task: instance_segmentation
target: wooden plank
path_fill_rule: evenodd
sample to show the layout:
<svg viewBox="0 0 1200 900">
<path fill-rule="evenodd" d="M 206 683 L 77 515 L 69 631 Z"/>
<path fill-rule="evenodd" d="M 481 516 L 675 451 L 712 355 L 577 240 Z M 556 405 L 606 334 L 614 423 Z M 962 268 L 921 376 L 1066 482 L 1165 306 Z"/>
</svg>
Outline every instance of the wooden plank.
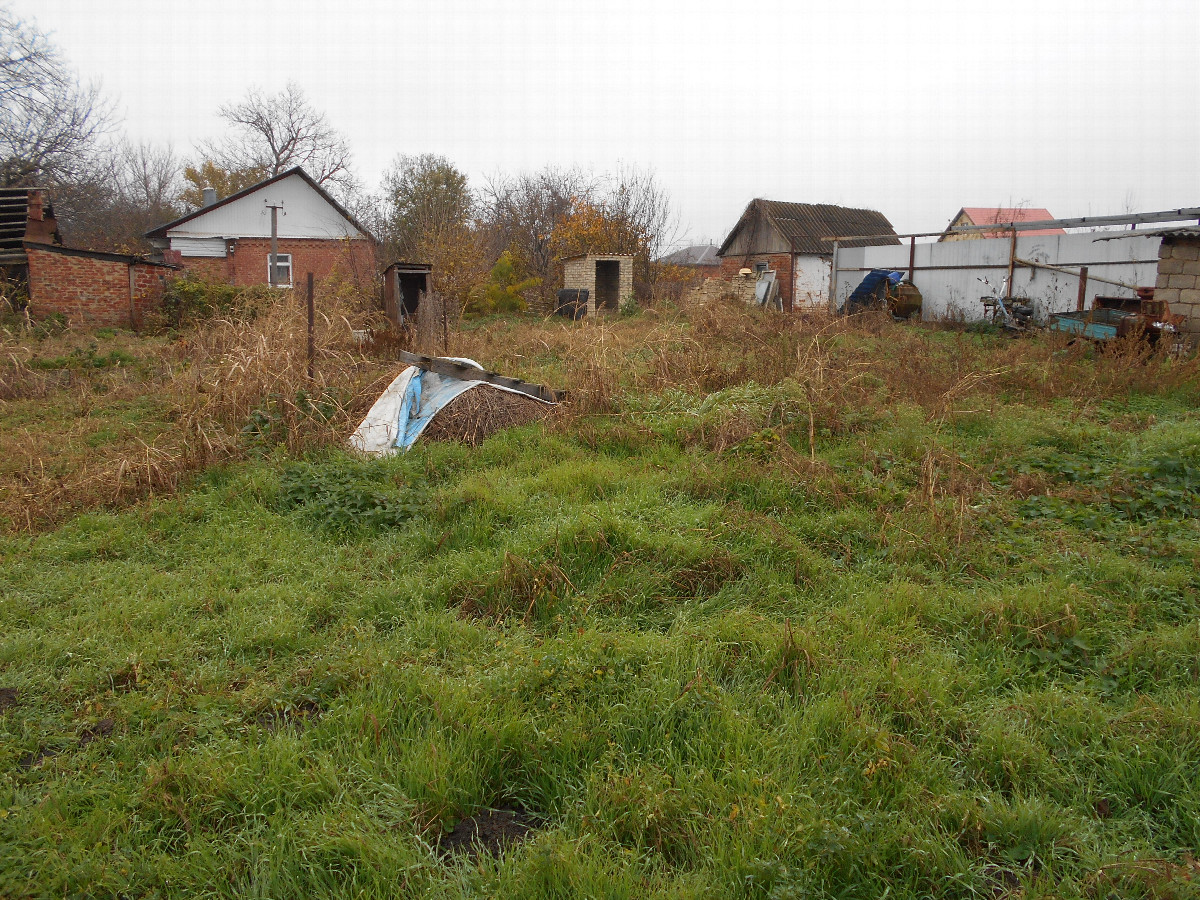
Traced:
<svg viewBox="0 0 1200 900">
<path fill-rule="evenodd" d="M 399 350 L 398 356 L 401 361 L 449 378 L 466 381 L 481 381 L 511 389 L 549 403 L 558 403 L 566 398 L 565 392 L 556 391 L 546 386 L 530 383 L 466 365 L 447 358 L 426 356 Z"/>
</svg>

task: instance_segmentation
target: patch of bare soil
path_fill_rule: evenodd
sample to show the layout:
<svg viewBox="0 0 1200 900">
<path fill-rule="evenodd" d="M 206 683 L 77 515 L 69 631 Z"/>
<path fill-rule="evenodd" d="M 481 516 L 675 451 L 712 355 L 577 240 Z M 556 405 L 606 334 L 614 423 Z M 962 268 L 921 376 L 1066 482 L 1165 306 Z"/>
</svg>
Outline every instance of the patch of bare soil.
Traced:
<svg viewBox="0 0 1200 900">
<path fill-rule="evenodd" d="M 434 417 L 421 434 L 424 440 L 456 442 L 477 446 L 489 436 L 500 430 L 541 420 L 555 408 L 530 397 L 484 384 L 470 389 L 452 400 Z"/>
<path fill-rule="evenodd" d="M 0 688 L 0 712 L 16 704 L 19 695 L 17 690 L 13 688 Z"/>
<path fill-rule="evenodd" d="M 113 719 L 109 718 L 105 718 L 90 726 L 84 728 L 80 735 L 78 743 L 80 747 L 84 747 L 96 740 L 111 736 L 115 724 Z"/>
<path fill-rule="evenodd" d="M 59 750 L 53 748 L 42 746 L 35 751 L 25 754 L 17 760 L 18 767 L 24 770 L 28 770 L 37 766 L 46 759 L 51 758 L 59 754 Z"/>
<path fill-rule="evenodd" d="M 513 845 L 521 843 L 538 824 L 538 820 L 520 808 L 513 806 L 506 806 L 493 809 L 485 810 L 473 816 L 460 820 L 451 831 L 442 835 L 438 843 L 439 849 L 443 854 L 450 855 L 465 853 L 473 859 L 483 852 L 492 856 Z"/>
<path fill-rule="evenodd" d="M 317 720 L 320 716 L 322 711 L 320 705 L 312 700 L 306 700 L 291 707 L 271 709 L 261 713 L 255 718 L 255 722 L 269 732 L 273 733 L 290 728 L 302 729 L 308 724 Z"/>
</svg>

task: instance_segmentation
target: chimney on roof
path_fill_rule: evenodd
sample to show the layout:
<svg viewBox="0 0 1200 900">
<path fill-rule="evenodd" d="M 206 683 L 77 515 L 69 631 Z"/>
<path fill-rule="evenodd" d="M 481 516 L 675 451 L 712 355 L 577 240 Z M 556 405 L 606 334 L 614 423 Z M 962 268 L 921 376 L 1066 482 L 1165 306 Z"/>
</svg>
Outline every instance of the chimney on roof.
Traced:
<svg viewBox="0 0 1200 900">
<path fill-rule="evenodd" d="M 202 207 L 207 207 L 216 203 L 218 198 L 215 188 L 211 187 L 204 187 L 202 191 Z"/>
</svg>

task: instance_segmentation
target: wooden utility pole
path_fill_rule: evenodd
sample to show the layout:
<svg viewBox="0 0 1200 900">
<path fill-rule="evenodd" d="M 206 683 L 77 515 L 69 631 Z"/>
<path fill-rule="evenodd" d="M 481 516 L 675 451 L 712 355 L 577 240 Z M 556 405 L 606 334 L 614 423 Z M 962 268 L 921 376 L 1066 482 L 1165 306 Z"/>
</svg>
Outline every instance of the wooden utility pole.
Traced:
<svg viewBox="0 0 1200 900">
<path fill-rule="evenodd" d="M 1077 311 L 1084 312 L 1086 301 L 1086 296 L 1088 277 L 1088 266 L 1081 266 L 1079 273 L 1079 280 L 1077 300 Z"/>
<path fill-rule="evenodd" d="M 271 210 L 271 231 L 269 261 L 269 283 L 272 287 L 277 286 L 277 268 L 278 244 L 278 211 L 283 207 L 282 203 L 274 204 L 264 199 L 265 206 Z"/>
</svg>

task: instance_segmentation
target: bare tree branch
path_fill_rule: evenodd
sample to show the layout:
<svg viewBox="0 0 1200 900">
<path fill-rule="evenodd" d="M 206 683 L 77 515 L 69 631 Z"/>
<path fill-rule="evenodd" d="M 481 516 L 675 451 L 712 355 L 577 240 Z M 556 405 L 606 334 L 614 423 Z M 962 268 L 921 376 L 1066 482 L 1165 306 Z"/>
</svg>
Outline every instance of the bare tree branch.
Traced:
<svg viewBox="0 0 1200 900">
<path fill-rule="evenodd" d="M 37 28 L 0 7 L 0 184 L 7 186 L 41 183 L 51 184 L 76 177 L 88 168 L 98 138 L 111 127 L 112 108 L 102 100 L 97 84 L 81 85 L 58 51 Z"/>
<path fill-rule="evenodd" d="M 290 82 L 279 94 L 267 94 L 253 87 L 241 102 L 222 106 L 219 113 L 237 132 L 221 141 L 204 143 L 200 149 L 219 166 L 227 171 L 263 170 L 269 178 L 300 165 L 318 183 L 348 193 L 356 188 L 351 169 L 351 151 L 343 136 L 329 124 L 324 113 L 313 108 L 297 84 Z"/>
</svg>

